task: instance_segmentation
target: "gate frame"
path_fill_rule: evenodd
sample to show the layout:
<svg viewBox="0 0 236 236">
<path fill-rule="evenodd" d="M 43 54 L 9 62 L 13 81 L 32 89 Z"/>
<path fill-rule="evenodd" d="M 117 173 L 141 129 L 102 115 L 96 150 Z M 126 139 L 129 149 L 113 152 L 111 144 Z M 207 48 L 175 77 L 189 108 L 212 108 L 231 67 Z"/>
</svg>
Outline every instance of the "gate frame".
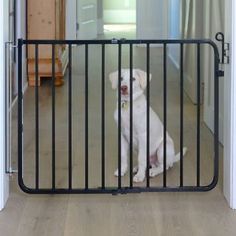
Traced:
<svg viewBox="0 0 236 236">
<path fill-rule="evenodd" d="M 219 148 L 218 144 L 219 136 L 219 77 L 223 76 L 223 72 L 219 69 L 220 59 L 217 45 L 211 39 L 203 39 L 165 40 L 128 40 L 124 39 L 100 40 L 28 40 L 18 39 L 18 183 L 20 187 L 25 193 L 34 194 L 99 194 L 97 193 L 114 194 L 139 193 L 144 192 L 204 192 L 212 190 L 218 184 L 219 168 Z M 29 188 L 24 184 L 23 177 L 23 100 L 22 77 L 22 48 L 24 44 L 31 45 L 56 45 L 60 44 L 75 45 L 84 45 L 88 50 L 88 45 L 118 45 L 121 49 L 120 45 L 139 44 L 144 44 L 148 45 L 153 44 L 160 44 L 164 45 L 175 44 L 184 45 L 188 44 L 201 45 L 209 45 L 213 48 L 214 54 L 214 106 L 215 110 L 214 119 L 214 176 L 212 182 L 206 186 L 200 186 L 200 183 L 195 186 L 188 186 L 170 187 L 166 186 L 160 187 L 121 187 L 89 188 L 87 185 L 84 189 L 60 188 L 44 189 L 34 188 Z"/>
</svg>

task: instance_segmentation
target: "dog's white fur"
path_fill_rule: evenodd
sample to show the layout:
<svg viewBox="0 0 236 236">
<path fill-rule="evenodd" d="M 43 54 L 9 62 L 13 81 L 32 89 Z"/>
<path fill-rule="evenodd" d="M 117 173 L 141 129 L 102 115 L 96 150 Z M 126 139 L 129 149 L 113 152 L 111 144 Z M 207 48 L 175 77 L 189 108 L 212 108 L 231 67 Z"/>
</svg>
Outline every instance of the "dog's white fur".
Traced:
<svg viewBox="0 0 236 236">
<path fill-rule="evenodd" d="M 133 182 L 140 182 L 144 181 L 146 173 L 146 106 L 147 102 L 144 93 L 147 83 L 147 73 L 139 69 L 134 69 L 133 72 L 133 134 L 133 145 L 134 151 L 137 151 L 138 157 L 138 166 L 133 169 L 136 174 L 133 178 Z M 121 133 L 122 131 L 121 140 L 121 177 L 126 174 L 128 167 L 128 157 L 130 133 L 130 92 L 130 69 L 121 69 L 121 86 L 127 86 L 127 93 L 121 93 L 122 110 L 121 111 Z M 150 144 L 149 148 L 150 152 L 150 162 L 151 168 L 149 172 L 150 176 L 153 177 L 162 173 L 164 168 L 163 151 L 163 124 L 155 112 L 154 112 L 150 106 Z M 167 132 L 166 151 L 166 155 L 167 159 L 166 164 L 166 169 L 169 169 L 176 162 L 180 160 L 180 154 L 175 155 L 174 143 Z M 110 74 L 110 79 L 113 89 L 117 89 L 118 85 L 118 71 L 117 71 Z M 114 114 L 114 117 L 118 125 L 118 102 L 117 104 L 117 108 Z M 116 170 L 114 174 L 118 177 L 118 170 Z M 188 149 L 184 148 L 183 153 L 184 155 Z M 150 74 L 149 78 L 151 81 L 152 75 Z"/>
</svg>

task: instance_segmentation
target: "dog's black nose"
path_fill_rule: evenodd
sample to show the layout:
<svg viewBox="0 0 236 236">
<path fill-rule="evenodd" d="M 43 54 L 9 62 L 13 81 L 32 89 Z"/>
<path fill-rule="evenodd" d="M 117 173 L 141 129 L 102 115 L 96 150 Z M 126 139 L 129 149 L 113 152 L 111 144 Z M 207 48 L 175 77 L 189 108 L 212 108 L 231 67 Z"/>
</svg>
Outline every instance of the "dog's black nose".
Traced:
<svg viewBox="0 0 236 236">
<path fill-rule="evenodd" d="M 123 85 L 122 87 L 121 85 L 121 90 L 123 93 L 127 92 L 128 88 L 127 86 Z"/>
</svg>

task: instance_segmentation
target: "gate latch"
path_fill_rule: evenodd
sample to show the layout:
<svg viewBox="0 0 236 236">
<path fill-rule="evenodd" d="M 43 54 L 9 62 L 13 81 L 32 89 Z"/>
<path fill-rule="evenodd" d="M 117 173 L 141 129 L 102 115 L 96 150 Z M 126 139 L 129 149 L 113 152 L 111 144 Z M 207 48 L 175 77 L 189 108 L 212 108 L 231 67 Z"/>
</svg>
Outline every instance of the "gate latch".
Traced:
<svg viewBox="0 0 236 236">
<path fill-rule="evenodd" d="M 111 39 L 111 43 L 114 44 L 118 44 L 119 42 L 123 42 L 123 44 L 126 40 L 126 38 L 122 38 L 118 39 L 115 38 Z"/>
<path fill-rule="evenodd" d="M 217 76 L 220 77 L 224 77 L 224 71 L 220 70 L 217 71 Z"/>
<path fill-rule="evenodd" d="M 229 53 L 230 47 L 229 43 L 225 43 L 225 41 L 224 34 L 222 32 L 218 32 L 216 35 L 216 37 L 215 37 L 217 41 L 221 42 L 221 59 L 220 63 L 223 64 L 229 64 L 230 60 Z"/>
</svg>

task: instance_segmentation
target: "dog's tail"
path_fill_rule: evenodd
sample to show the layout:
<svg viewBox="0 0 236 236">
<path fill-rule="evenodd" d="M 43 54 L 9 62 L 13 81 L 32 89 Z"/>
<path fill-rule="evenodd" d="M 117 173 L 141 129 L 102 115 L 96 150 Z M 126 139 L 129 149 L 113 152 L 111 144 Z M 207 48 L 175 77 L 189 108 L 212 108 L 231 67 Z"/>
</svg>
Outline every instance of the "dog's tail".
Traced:
<svg viewBox="0 0 236 236">
<path fill-rule="evenodd" d="M 180 159 L 180 153 L 178 153 L 175 157 L 174 162 L 178 162 Z M 185 146 L 183 149 L 183 156 L 186 154 L 187 150 L 187 149 Z"/>
</svg>

